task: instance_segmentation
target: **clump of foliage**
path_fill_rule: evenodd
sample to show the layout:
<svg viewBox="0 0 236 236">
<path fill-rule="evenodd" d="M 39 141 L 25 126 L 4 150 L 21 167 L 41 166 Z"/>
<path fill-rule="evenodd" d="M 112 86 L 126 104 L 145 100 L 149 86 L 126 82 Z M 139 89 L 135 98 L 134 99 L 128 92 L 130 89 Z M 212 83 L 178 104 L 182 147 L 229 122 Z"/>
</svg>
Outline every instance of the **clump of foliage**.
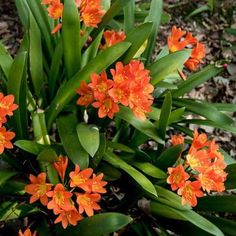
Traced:
<svg viewBox="0 0 236 236">
<path fill-rule="evenodd" d="M 0 193 L 4 200 L 1 204 L 0 220 L 6 224 L 6 231 L 21 235 L 86 235 L 100 236 L 116 232 L 120 235 L 154 235 L 158 233 L 169 236 L 169 232 L 222 235 L 234 235 L 235 222 L 221 217 L 221 212 L 235 213 L 235 196 L 224 194 L 225 190 L 235 189 L 236 165 L 234 160 L 215 143 L 214 137 L 208 138 L 206 134 L 190 130 L 188 124 L 206 125 L 236 133 L 233 119 L 227 113 L 235 111 L 235 106 L 231 104 L 212 104 L 205 101 L 187 98 L 185 95 L 193 89 L 224 70 L 224 65 L 214 64 L 202 68 L 201 64 L 205 56 L 205 46 L 192 34 L 174 26 L 163 48 L 156 58 L 152 58 L 159 26 L 167 18 L 162 8 L 163 0 L 153 0 L 147 3 L 137 3 L 133 0 L 118 0 L 114 1 L 102 0 L 17 0 L 16 4 L 25 32 L 19 52 L 13 60 L 1 43 L 0 48 L 1 89 L 0 98 L 0 150 L 1 154 Z M 17 218 L 22 225 L 15 229 L 11 229 L 11 222 Z M 26 224 L 22 224 L 22 218 L 28 219 Z M 169 129 L 176 134 L 170 137 Z"/>
</svg>

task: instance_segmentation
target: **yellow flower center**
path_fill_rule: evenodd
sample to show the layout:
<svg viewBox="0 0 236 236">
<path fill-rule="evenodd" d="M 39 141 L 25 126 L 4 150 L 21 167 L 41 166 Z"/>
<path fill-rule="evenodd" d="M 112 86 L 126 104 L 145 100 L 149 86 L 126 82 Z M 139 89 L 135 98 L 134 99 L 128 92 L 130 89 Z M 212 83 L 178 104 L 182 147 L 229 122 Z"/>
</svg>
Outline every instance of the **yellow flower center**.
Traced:
<svg viewBox="0 0 236 236">
<path fill-rule="evenodd" d="M 60 192 L 57 192 L 56 195 L 56 204 L 59 205 L 63 205 L 64 203 L 64 194 L 61 190 Z"/>
</svg>

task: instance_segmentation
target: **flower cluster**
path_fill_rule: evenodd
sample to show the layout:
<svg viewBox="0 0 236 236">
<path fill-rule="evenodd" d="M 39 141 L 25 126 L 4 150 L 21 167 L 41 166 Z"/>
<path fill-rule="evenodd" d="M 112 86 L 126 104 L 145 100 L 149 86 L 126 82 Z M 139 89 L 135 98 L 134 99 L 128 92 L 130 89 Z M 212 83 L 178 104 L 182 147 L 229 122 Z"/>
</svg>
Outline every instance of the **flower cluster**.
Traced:
<svg viewBox="0 0 236 236">
<path fill-rule="evenodd" d="M 198 42 L 198 40 L 194 37 L 193 37 L 191 33 L 184 31 L 183 31 L 175 26 L 173 26 L 171 35 L 168 38 L 168 47 L 171 53 L 172 52 L 173 52 L 181 50 L 187 47 L 191 47 L 192 51 L 190 57 L 185 63 L 185 67 L 192 71 L 196 70 L 200 62 L 202 64 L 202 60 L 205 56 L 205 48 L 204 44 Z"/>
<path fill-rule="evenodd" d="M 55 224 L 61 222 L 63 227 L 66 228 L 70 224 L 74 226 L 84 217 L 81 214 L 85 213 L 88 216 L 94 216 L 94 210 L 99 210 L 101 209 L 98 202 L 101 198 L 101 194 L 106 193 L 106 189 L 103 187 L 108 183 L 102 180 L 104 175 L 102 173 L 98 175 L 93 174 L 93 169 L 89 168 L 82 170 L 81 171 L 78 165 L 75 166 L 75 170 L 69 173 L 70 180 L 68 187 L 64 183 L 65 174 L 67 169 L 68 161 L 68 157 L 59 156 L 58 160 L 53 164 L 53 165 L 61 179 L 63 183 L 59 183 L 54 186 L 50 183 L 46 183 L 46 173 L 41 173 L 37 176 L 30 175 L 29 180 L 30 178 L 31 183 L 25 186 L 25 190 L 28 194 L 32 195 L 30 198 L 30 203 L 34 203 L 35 201 L 40 200 L 41 204 L 52 210 L 55 215 L 58 215 L 54 222 Z M 71 190 L 67 191 L 70 186 Z"/>
<path fill-rule="evenodd" d="M 5 148 L 9 149 L 13 148 L 11 141 L 15 136 L 15 133 L 10 131 L 7 131 L 3 124 L 7 122 L 7 116 L 13 116 L 13 111 L 17 109 L 18 107 L 18 105 L 14 104 L 14 96 L 10 94 L 11 95 L 4 96 L 1 92 L 0 94 L 0 154 L 2 154 L 3 153 Z"/>
<path fill-rule="evenodd" d="M 104 41 L 105 41 L 104 45 L 100 45 L 101 50 L 102 49 L 105 49 L 125 40 L 126 36 L 126 35 L 123 31 L 119 31 L 117 32 L 113 30 L 106 30 L 103 34 Z"/>
<path fill-rule="evenodd" d="M 144 121 L 146 117 L 146 113 L 151 111 L 150 107 L 153 102 L 153 98 L 151 94 L 153 92 L 154 88 L 150 83 L 149 71 L 145 69 L 143 63 L 137 60 L 132 60 L 129 64 L 125 65 L 121 62 L 117 62 L 115 69 L 110 70 L 113 79 L 108 79 L 105 71 L 101 73 L 101 75 L 95 73 L 91 74 L 91 83 L 87 84 L 83 81 L 81 84 L 80 88 L 77 89 L 77 93 L 81 95 L 77 102 L 78 105 L 86 106 L 90 104 L 94 107 L 99 109 L 98 112 L 98 116 L 102 118 L 107 116 L 112 119 L 115 113 L 119 112 L 119 103 L 125 106 L 129 106 L 132 110 L 135 116 Z"/>
<path fill-rule="evenodd" d="M 103 16 L 105 12 L 102 8 L 101 1 L 102 0 L 76 0 L 76 4 L 79 9 L 80 15 L 81 20 L 84 22 L 85 26 L 90 27 L 98 27 L 96 26 L 100 23 Z"/>
<path fill-rule="evenodd" d="M 105 12 L 102 9 L 101 0 L 75 0 L 75 3 L 78 8 L 80 16 L 81 21 L 83 21 L 86 27 L 96 27 L 100 23 L 103 16 Z M 62 22 L 62 17 L 64 5 L 63 4 L 60 0 L 42 0 L 41 4 L 45 5 L 49 5 L 47 7 L 48 14 L 52 19 L 57 20 L 59 19 Z M 57 32 L 61 29 L 62 25 L 62 23 L 60 23 L 52 30 L 52 34 L 56 33 Z"/>
<path fill-rule="evenodd" d="M 223 170 L 226 168 L 226 164 L 224 161 L 224 157 L 219 150 L 219 146 L 215 142 L 215 140 L 208 140 L 206 133 L 199 134 L 196 129 L 194 132 L 194 137 L 190 149 L 189 149 L 185 159 L 179 158 L 178 163 L 175 167 L 168 168 L 168 172 L 169 176 L 167 179 L 167 183 L 170 184 L 173 191 L 178 190 L 177 193 L 182 196 L 182 204 L 188 203 L 192 206 L 197 206 L 197 197 L 202 197 L 205 190 L 208 194 L 211 191 L 221 192 L 225 190 L 224 182 L 226 179 L 227 173 Z M 184 143 L 184 138 L 179 135 L 172 137 L 173 145 Z"/>
</svg>

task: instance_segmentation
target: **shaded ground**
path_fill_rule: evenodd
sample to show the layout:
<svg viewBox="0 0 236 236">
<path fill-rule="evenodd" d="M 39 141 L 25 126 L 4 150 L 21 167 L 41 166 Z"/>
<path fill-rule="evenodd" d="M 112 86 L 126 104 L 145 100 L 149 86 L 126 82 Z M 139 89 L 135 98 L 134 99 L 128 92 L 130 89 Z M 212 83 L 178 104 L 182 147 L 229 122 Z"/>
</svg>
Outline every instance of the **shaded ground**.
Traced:
<svg viewBox="0 0 236 236">
<path fill-rule="evenodd" d="M 208 12 L 205 12 L 188 19 L 185 18 L 190 12 L 198 7 L 203 5 L 206 1 L 173 0 L 164 0 L 164 9 L 171 15 L 171 23 L 161 27 L 158 39 L 157 52 L 166 44 L 166 40 L 170 32 L 173 25 L 176 25 L 187 31 L 191 32 L 200 40 L 205 43 L 207 49 L 206 64 L 214 63 L 215 61 L 224 59 L 233 64 L 230 68 L 236 70 L 236 50 L 233 52 L 229 47 L 236 43 L 236 38 L 224 32 L 226 27 L 236 28 L 236 0 L 230 0 L 218 1 L 218 5 L 213 15 Z M 214 102 L 236 103 L 236 71 L 234 71 L 234 75 L 230 75 L 229 73 L 225 73 L 200 86 L 189 94 L 191 98 L 196 98 Z M 0 39 L 12 55 L 15 55 L 18 49 L 22 33 L 13 0 L 0 0 Z M 206 127 L 206 131 L 213 134 L 224 149 L 228 151 L 232 156 L 236 157 L 236 137 L 228 133 L 218 130 L 214 130 L 210 127 Z"/>
</svg>

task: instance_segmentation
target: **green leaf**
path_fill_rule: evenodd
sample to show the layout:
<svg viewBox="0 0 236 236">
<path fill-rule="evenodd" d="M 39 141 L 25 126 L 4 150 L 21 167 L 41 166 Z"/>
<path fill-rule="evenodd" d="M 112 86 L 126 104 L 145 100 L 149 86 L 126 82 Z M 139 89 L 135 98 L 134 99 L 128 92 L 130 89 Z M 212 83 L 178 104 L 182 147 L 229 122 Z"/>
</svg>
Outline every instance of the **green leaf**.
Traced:
<svg viewBox="0 0 236 236">
<path fill-rule="evenodd" d="M 8 78 L 11 66 L 13 62 L 13 60 L 9 53 L 7 51 L 2 43 L 0 41 L 0 69 L 1 67 L 6 77 L 7 78 Z"/>
<path fill-rule="evenodd" d="M 165 79 L 165 77 L 172 73 L 172 72 L 176 72 L 178 69 L 182 69 L 183 65 L 188 58 L 189 58 L 191 51 L 192 50 L 181 50 L 183 51 L 179 51 L 175 52 L 163 57 L 152 64 L 147 68 L 151 71 L 151 78 L 152 78 L 151 82 L 154 86 L 155 85 L 159 82 Z"/>
<path fill-rule="evenodd" d="M 99 139 L 99 147 L 95 155 L 94 156 L 92 162 L 93 160 L 93 169 L 99 165 L 102 160 L 102 159 L 107 148 L 107 142 L 106 138 L 105 133 L 101 133 Z"/>
<path fill-rule="evenodd" d="M 168 92 L 165 97 L 161 110 L 160 117 L 158 124 L 158 129 L 160 137 L 164 140 L 165 138 L 166 131 L 168 124 L 171 112 L 172 106 L 172 99 L 171 94 L 172 93 Z"/>
<path fill-rule="evenodd" d="M 25 139 L 27 136 L 28 123 L 27 114 L 27 105 L 26 101 L 27 93 L 27 79 L 26 75 L 27 59 L 27 52 L 23 52 L 18 54 L 15 58 L 10 71 L 8 81 L 8 94 L 13 94 L 15 98 L 14 103 L 15 103 L 19 106 L 17 110 L 14 111 L 14 116 L 11 118 L 10 123 L 13 128 L 13 129 L 16 134 L 16 139 Z"/>
<path fill-rule="evenodd" d="M 118 180 L 121 176 L 121 172 L 116 168 L 109 164 L 105 162 L 102 162 L 101 166 L 100 164 L 97 170 L 99 171 L 97 172 L 102 172 L 104 175 L 104 180 L 110 181 L 114 181 Z"/>
<path fill-rule="evenodd" d="M 29 23 L 29 68 L 33 85 L 35 94 L 39 96 L 42 91 L 41 91 L 45 86 L 44 78 L 43 65 L 43 53 L 41 44 L 41 34 L 37 24 L 32 14 L 30 12 Z"/>
<path fill-rule="evenodd" d="M 146 174 L 154 178 L 163 179 L 165 179 L 167 177 L 166 173 L 161 170 L 155 166 L 148 162 L 142 162 L 136 161 L 132 161 L 132 165 L 134 166 Z"/>
<path fill-rule="evenodd" d="M 156 128 L 153 123 L 152 123 L 148 120 L 142 121 L 133 115 L 132 111 L 129 108 L 125 107 L 121 106 L 123 107 L 120 107 L 120 111 L 116 114 L 116 116 L 124 120 L 133 126 L 138 130 L 159 143 L 163 143 L 163 141 L 160 137 Z"/>
<path fill-rule="evenodd" d="M 90 60 L 94 59 L 97 54 L 102 38 L 103 35 L 103 31 L 101 31 L 99 35 L 96 38 L 89 46 L 84 53 L 82 57 L 82 69 Z"/>
<path fill-rule="evenodd" d="M 9 181 L 6 181 L 3 187 L 0 187 L 0 195 L 4 196 L 9 195 L 24 195 L 25 193 L 25 185 L 27 184 L 19 181 L 11 180 L 7 180 Z"/>
<path fill-rule="evenodd" d="M 236 189 L 236 163 L 228 165 L 225 171 L 227 172 L 225 173 L 228 173 L 225 183 L 226 190 L 227 189 Z"/>
<path fill-rule="evenodd" d="M 78 11 L 78 9 L 75 4 L 75 1 L 67 0 L 65 0 L 64 3 L 63 17 L 62 32 L 64 54 L 64 58 L 65 64 L 68 80 L 69 79 L 78 71 L 81 66 L 81 55 L 80 46 L 81 42 L 80 31 L 80 19 Z"/>
<path fill-rule="evenodd" d="M 124 30 L 126 34 L 131 31 L 134 27 L 135 23 L 135 1 L 133 0 L 131 1 L 125 6 L 123 10 L 124 10 Z"/>
<path fill-rule="evenodd" d="M 126 215 L 118 213 L 103 213 L 92 216 L 93 217 L 88 217 L 79 222 L 78 226 L 74 227 L 61 231 L 58 235 L 61 236 L 66 234 L 68 236 L 73 236 L 78 234 L 85 236 L 100 236 L 107 235 L 114 232 L 119 230 L 126 226 L 128 224 L 132 222 L 132 218 Z"/>
<path fill-rule="evenodd" d="M 56 96 L 52 102 L 47 112 L 47 128 L 51 128 L 52 123 L 58 114 L 61 112 L 65 105 L 69 103 L 76 94 L 76 90 L 80 85 L 83 80 L 89 82 L 90 74 L 94 72 L 99 73 L 103 71 L 103 70 L 107 68 L 115 61 L 129 48 L 130 44 L 126 42 L 122 42 L 124 43 L 119 43 L 107 49 L 100 53 L 92 60 L 80 71 L 76 75 L 60 87 Z"/>
<path fill-rule="evenodd" d="M 95 153 L 96 153 L 99 147 L 100 140 L 98 127 L 94 125 L 88 125 L 84 123 L 79 123 L 76 128 L 77 134 L 81 144 L 84 149 L 88 152 L 90 156 L 94 157 Z"/>
<path fill-rule="evenodd" d="M 226 28 L 225 31 L 226 32 L 234 36 L 236 36 L 236 29 L 232 28 Z"/>
<path fill-rule="evenodd" d="M 187 120 L 182 120 L 178 123 L 186 123 L 202 125 L 207 126 L 214 127 L 220 129 L 227 130 L 225 131 L 231 132 L 235 134 L 236 134 L 236 128 L 235 126 L 227 125 L 223 125 L 221 122 L 221 124 L 214 122 L 210 120 L 196 119 L 185 119 Z"/>
<path fill-rule="evenodd" d="M 48 77 L 48 84 L 50 96 L 51 100 L 55 95 L 55 92 L 57 88 L 57 82 L 60 78 L 61 74 L 60 75 L 61 64 L 62 66 L 63 51 L 62 38 L 60 38 L 54 52 L 52 57 L 52 61 L 49 72 Z"/>
<path fill-rule="evenodd" d="M 46 173 L 47 177 L 52 184 L 56 184 L 60 182 L 58 176 L 57 171 L 53 167 L 51 162 L 56 161 L 58 157 L 55 156 L 55 152 L 51 149 L 47 148 L 49 149 L 45 149 L 40 152 L 37 158 L 37 160 L 39 160 L 40 167 L 41 171 Z"/>
<path fill-rule="evenodd" d="M 200 211 L 215 212 L 223 212 L 236 213 L 236 196 L 234 195 L 223 195 L 221 196 L 207 196 L 198 199 L 198 203 L 196 209 Z"/>
<path fill-rule="evenodd" d="M 23 150 L 32 154 L 37 155 L 44 149 L 45 149 L 45 145 L 43 145 L 39 144 L 34 141 L 24 140 L 19 140 L 15 142 L 14 145 Z"/>
<path fill-rule="evenodd" d="M 175 97 L 179 97 L 189 92 L 196 87 L 202 84 L 211 78 L 218 74 L 223 70 L 222 68 L 218 68 L 214 65 L 209 65 L 202 70 L 189 76 L 187 80 L 183 81 L 178 85 L 178 89 L 172 91 L 172 96 Z"/>
<path fill-rule="evenodd" d="M 107 140 L 107 145 L 108 147 L 113 149 L 116 150 L 123 151 L 129 153 L 135 153 L 135 151 L 129 147 L 123 144 Z"/>
<path fill-rule="evenodd" d="M 30 10 L 26 0 L 17 0 L 13 1 L 15 2 L 19 18 L 20 18 L 21 22 L 26 30 L 27 26 L 28 28 L 29 22 L 29 14 Z"/>
<path fill-rule="evenodd" d="M 68 114 L 65 116 L 60 116 L 57 120 L 57 125 L 59 133 L 60 138 L 62 142 L 64 148 L 68 156 L 74 164 L 78 164 L 82 170 L 88 167 L 89 161 L 89 156 L 87 152 L 85 151 L 80 142 L 76 131 L 76 126 L 78 123 L 76 116 L 73 114 Z"/>
<path fill-rule="evenodd" d="M 43 162 L 47 162 L 52 163 L 57 161 L 58 157 L 57 153 L 52 149 L 50 148 L 46 148 L 40 152 L 37 158 L 37 160 Z"/>
<path fill-rule="evenodd" d="M 220 217 L 210 216 L 204 216 L 213 223 L 222 230 L 225 234 L 226 235 L 234 236 L 235 234 L 236 222 L 232 220 L 226 219 Z"/>
<path fill-rule="evenodd" d="M 226 125 L 230 125 L 235 122 L 230 117 L 223 113 L 217 110 L 215 107 L 207 105 L 199 101 L 195 101 L 190 99 L 179 99 L 175 98 L 177 99 L 173 99 L 173 104 L 180 107 L 186 107 L 186 110 L 188 110 L 194 113 L 204 117 L 214 122 L 223 126 Z"/>
<path fill-rule="evenodd" d="M 181 210 L 185 211 L 186 210 L 191 210 L 192 208 L 191 206 L 187 205 L 182 205 L 181 202 L 181 197 L 175 193 L 164 188 L 160 186 L 155 185 L 156 190 L 158 194 L 158 198 L 153 198 L 152 196 L 153 199 L 171 207 Z"/>
<path fill-rule="evenodd" d="M 51 27 L 49 21 L 50 17 L 49 19 L 46 8 L 41 4 L 41 0 L 33 0 L 35 1 L 30 0 L 26 0 L 27 4 L 37 23 L 40 30 L 41 34 L 43 38 L 43 42 L 46 42 L 42 45 L 45 45 L 45 49 L 47 52 L 48 56 L 50 56 L 51 57 L 53 53 L 53 46 L 55 38 L 51 34 Z M 27 25 L 26 28 L 27 30 Z"/>
<path fill-rule="evenodd" d="M 151 57 L 152 56 L 156 41 L 158 31 L 160 26 L 163 8 L 163 1 L 161 0 L 152 0 L 150 7 L 149 13 L 146 19 L 145 18 L 145 22 L 153 22 L 151 33 L 150 35 L 146 49 L 143 55 L 143 57 L 145 57 L 147 59 L 146 64 L 149 64 Z"/>
<path fill-rule="evenodd" d="M 152 23 L 144 23 L 135 28 L 134 28 L 128 33 L 126 38 L 125 41 L 131 43 L 131 46 L 124 55 L 123 59 L 121 60 L 126 64 L 130 62 L 130 61 L 135 55 L 143 45 L 147 39 L 150 34 L 151 29 L 152 27 Z"/>
<path fill-rule="evenodd" d="M 155 189 L 153 185 L 150 181 L 149 179 L 148 179 L 142 174 L 134 168 L 121 159 L 116 155 L 113 153 L 107 151 L 104 156 L 104 159 L 102 160 L 106 161 L 112 165 L 117 168 L 119 168 L 126 172 L 129 175 L 146 191 L 151 194 L 155 196 L 157 196 L 156 190 Z"/>
<path fill-rule="evenodd" d="M 166 168 L 173 166 L 177 160 L 183 150 L 183 146 L 181 145 L 176 145 L 169 148 L 163 152 L 162 153 L 158 158 L 154 160 L 155 165 L 159 168 L 165 171 L 168 169 Z"/>
<path fill-rule="evenodd" d="M 169 218 L 183 220 L 191 222 L 191 223 L 209 233 L 216 236 L 222 236 L 224 235 L 220 229 L 212 223 L 200 215 L 195 212 L 191 210 L 182 211 L 168 206 L 167 205 L 165 206 L 159 203 L 155 202 L 152 201 L 150 206 L 152 214 L 159 215 Z"/>
<path fill-rule="evenodd" d="M 0 173 L 0 184 L 1 188 L 3 184 L 4 186 L 4 183 L 12 177 L 18 174 L 18 172 L 5 170 L 1 170 Z"/>
<path fill-rule="evenodd" d="M 205 11 L 209 11 L 210 9 L 211 8 L 207 5 L 202 5 L 202 6 L 191 12 L 186 18 L 187 19 L 191 17 L 201 13 Z"/>
<path fill-rule="evenodd" d="M 173 123 L 178 122 L 184 118 L 182 116 L 184 115 L 185 107 L 181 107 L 183 108 L 179 108 L 171 112 L 168 122 L 168 124 L 172 124 Z"/>
<path fill-rule="evenodd" d="M 1 211 L 0 214 L 0 221 L 6 221 L 16 219 L 27 216 L 34 213 L 38 213 L 40 210 L 40 209 L 28 204 L 18 204 L 17 202 L 13 202 L 7 201 L 9 202 L 2 202 L 2 204 L 0 206 Z"/>
</svg>

